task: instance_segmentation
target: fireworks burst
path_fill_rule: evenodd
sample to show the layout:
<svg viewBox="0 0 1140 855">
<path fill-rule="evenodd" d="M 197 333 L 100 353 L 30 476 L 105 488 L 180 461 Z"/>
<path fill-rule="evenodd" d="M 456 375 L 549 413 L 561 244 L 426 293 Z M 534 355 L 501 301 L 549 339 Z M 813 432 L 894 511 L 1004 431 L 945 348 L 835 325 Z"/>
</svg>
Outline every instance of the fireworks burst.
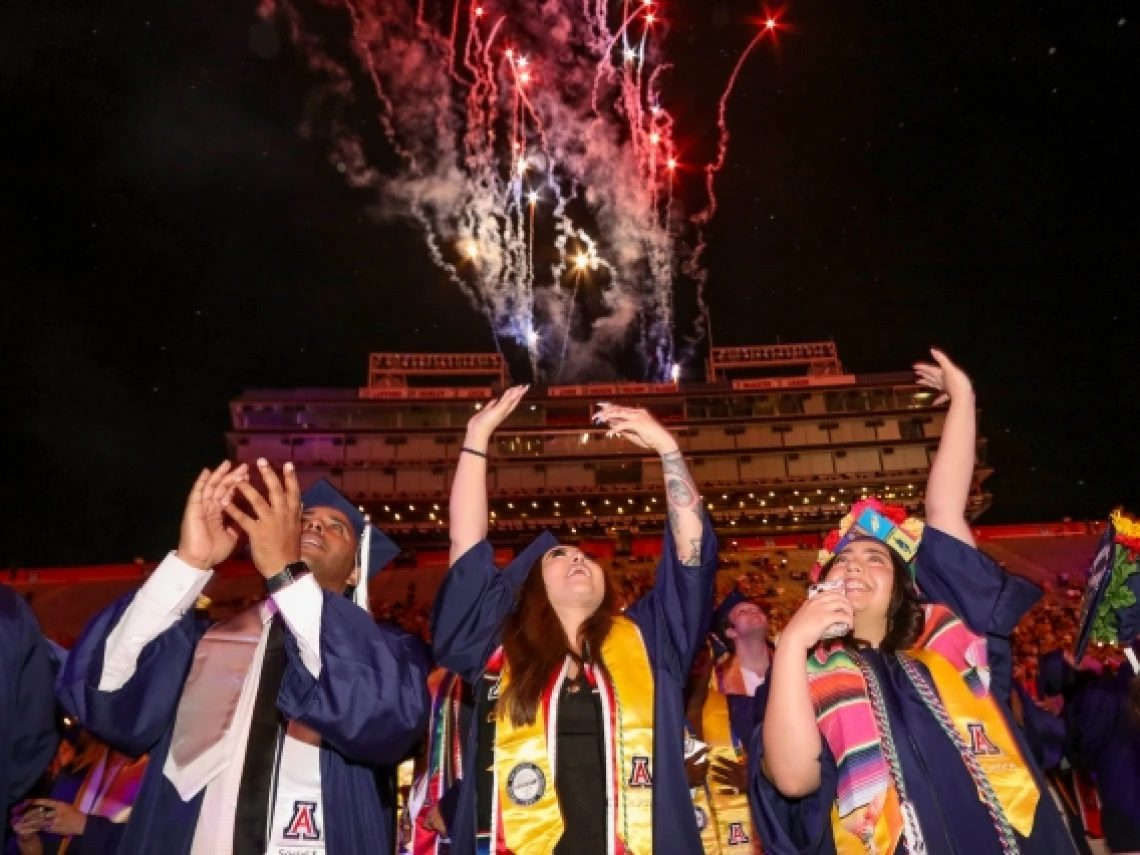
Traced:
<svg viewBox="0 0 1140 855">
<path fill-rule="evenodd" d="M 727 152 L 726 104 L 743 62 L 770 26 L 761 29 L 741 57 L 719 101 L 717 159 L 704 168 L 707 201 L 701 213 L 687 219 L 675 197 L 676 183 L 686 168 L 674 139 L 674 118 L 663 105 L 661 86 L 670 65 L 661 55 L 665 11 L 662 0 L 554 0 L 262 0 L 262 17 L 284 20 L 301 55 L 322 81 L 307 114 L 305 129 L 314 134 L 318 121 L 327 123 L 333 161 L 353 186 L 375 188 L 385 214 L 412 218 L 421 227 L 431 257 L 487 318 L 498 344 L 527 355 L 534 380 L 613 377 L 618 355 L 635 347 L 645 377 L 668 379 L 676 362 L 673 293 L 682 275 L 703 289 L 703 229 L 715 212 L 714 180 Z M 395 170 L 378 170 L 369 159 L 361 133 L 345 117 L 347 106 L 361 101 L 355 77 L 366 80 L 380 106 L 379 125 L 400 162 Z"/>
</svg>

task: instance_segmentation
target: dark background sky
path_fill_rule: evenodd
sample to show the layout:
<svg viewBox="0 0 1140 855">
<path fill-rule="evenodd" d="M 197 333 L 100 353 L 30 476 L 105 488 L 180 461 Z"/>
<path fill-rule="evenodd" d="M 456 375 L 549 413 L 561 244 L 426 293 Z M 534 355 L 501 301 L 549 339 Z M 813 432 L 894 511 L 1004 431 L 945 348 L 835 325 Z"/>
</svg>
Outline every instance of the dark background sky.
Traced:
<svg viewBox="0 0 1140 855">
<path fill-rule="evenodd" d="M 311 82 L 287 43 L 274 59 L 259 59 L 250 46 L 254 1 L 65 3 L 55 0 L 12 0 L 0 4 L 0 260 L 4 485 L 0 559 L 8 567 L 153 558 L 174 545 L 183 494 L 197 469 L 223 456 L 228 400 L 245 387 L 360 386 L 369 350 L 487 349 L 487 329 L 429 260 L 411 228 L 374 222 L 365 211 L 371 198 L 345 187 L 320 140 L 304 141 L 296 131 Z M 1057 2 L 800 0 L 785 7 L 778 50 L 764 45 L 749 62 L 731 104 L 732 150 L 718 186 L 722 210 L 710 230 L 708 293 L 717 344 L 833 339 L 854 371 L 899 370 L 940 342 L 974 375 L 993 464 L 995 503 L 983 522 L 1101 517 L 1117 502 L 1140 510 L 1136 438 L 1138 275 L 1140 271 L 1140 10 L 1127 0 Z M 713 143 L 712 101 L 750 34 L 752 3 L 662 0 L 673 26 L 668 49 L 682 69 L 668 90 L 696 154 Z"/>
</svg>

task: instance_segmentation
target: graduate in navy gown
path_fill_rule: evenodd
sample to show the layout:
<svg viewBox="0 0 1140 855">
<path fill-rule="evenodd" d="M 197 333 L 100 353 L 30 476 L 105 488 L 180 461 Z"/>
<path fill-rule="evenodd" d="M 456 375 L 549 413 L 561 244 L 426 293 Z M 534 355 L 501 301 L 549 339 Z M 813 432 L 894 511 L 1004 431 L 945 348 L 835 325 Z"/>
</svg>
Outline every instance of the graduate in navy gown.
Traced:
<svg viewBox="0 0 1140 855">
<path fill-rule="evenodd" d="M 147 763 L 147 757 L 129 758 L 81 731 L 76 736 L 74 757 L 60 768 L 51 785 L 50 798 L 31 799 L 13 811 L 13 829 L 17 833 L 18 855 L 116 855 Z"/>
<path fill-rule="evenodd" d="M 901 508 L 862 500 L 825 541 L 816 578 L 839 586 L 811 596 L 784 628 L 774 657 L 764 713 L 750 755 L 754 815 L 766 853 L 911 853 L 978 855 L 1070 855 L 1074 851 L 1062 819 L 1008 707 L 1012 666 L 1008 635 L 1042 592 L 1028 581 L 1010 576 L 976 549 L 965 516 L 975 460 L 975 403 L 970 379 L 937 350 L 934 365 L 916 365 L 919 384 L 935 389 L 951 402 L 926 492 L 926 526 Z"/>
<path fill-rule="evenodd" d="M 613 433 L 660 455 L 670 519 L 654 589 L 622 614 L 616 608 L 613 589 L 604 570 L 579 549 L 550 542 L 533 545 L 513 565 L 527 575 L 519 588 L 512 574 L 496 569 L 487 534 L 486 457 L 493 432 L 518 404 L 526 388 L 516 387 L 482 409 L 470 422 L 451 496 L 451 566 L 435 602 L 432 632 L 437 661 L 473 685 L 476 707 L 452 835 L 452 855 L 497 852 L 530 855 L 624 852 L 634 855 L 689 855 L 701 849 L 684 768 L 682 691 L 693 656 L 710 624 L 717 542 L 704 514 L 699 495 L 673 437 L 645 411 L 601 404 L 597 418 Z"/>
<path fill-rule="evenodd" d="M 696 741 L 686 751 L 697 821 L 705 855 L 719 855 L 752 849 L 756 841 L 748 806 L 747 750 L 754 727 L 757 704 L 755 697 L 766 681 L 771 661 L 768 618 L 762 608 L 735 587 L 716 608 L 705 656 L 697 656 L 686 692 L 686 711 L 689 735 Z M 699 751 L 705 752 L 704 775 L 693 774 L 701 769 Z"/>
<path fill-rule="evenodd" d="M 394 835 L 389 767 L 403 760 L 421 734 L 428 714 L 425 685 L 430 663 L 419 641 L 376 624 L 368 612 L 343 594 L 354 587 L 360 603 L 370 574 L 392 557 L 396 549 L 352 504 L 323 480 L 301 495 L 291 464 L 286 464 L 283 481 L 261 460 L 258 467 L 267 495 L 250 486 L 245 466 L 204 471 L 190 492 L 179 544 L 138 592 L 111 606 L 92 621 L 73 650 L 62 679 L 61 698 L 66 708 L 105 742 L 132 755 L 149 752 L 151 758 L 119 852 L 123 855 L 301 855 L 360 855 L 391 852 Z M 225 523 L 227 516 L 248 534 L 254 564 L 265 580 L 270 598 L 209 629 L 196 620 L 191 608 L 217 563 L 227 558 L 237 542 L 237 528 Z M 235 490 L 248 502 L 248 513 L 235 506 Z"/>
<path fill-rule="evenodd" d="M 8 587 L 0 585 L 0 794 L 3 798 L 3 815 L 0 819 L 0 839 L 6 841 L 10 832 L 8 818 L 10 810 L 31 790 L 54 756 L 59 740 L 56 724 L 54 687 L 56 666 L 49 647 L 30 608 L 21 596 Z"/>
</svg>

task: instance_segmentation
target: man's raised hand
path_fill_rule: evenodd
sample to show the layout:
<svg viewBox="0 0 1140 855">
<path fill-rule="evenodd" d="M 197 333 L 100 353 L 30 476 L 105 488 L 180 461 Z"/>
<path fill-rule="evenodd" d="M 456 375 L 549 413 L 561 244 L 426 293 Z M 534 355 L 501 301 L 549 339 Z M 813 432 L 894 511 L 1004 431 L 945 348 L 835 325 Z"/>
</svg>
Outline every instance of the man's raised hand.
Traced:
<svg viewBox="0 0 1140 855">
<path fill-rule="evenodd" d="M 235 485 L 254 511 L 252 516 L 237 508 L 231 500 L 223 504 L 223 511 L 249 536 L 252 558 L 259 572 L 266 579 L 272 578 L 287 566 L 300 560 L 300 541 L 302 529 L 302 506 L 300 490 L 293 465 L 287 462 L 283 468 L 283 484 L 266 460 L 262 458 L 257 463 L 258 470 L 266 486 L 267 496 L 262 496 L 246 479 Z"/>
<path fill-rule="evenodd" d="M 227 525 L 223 516 L 223 508 L 230 501 L 237 486 L 248 479 L 248 467 L 244 463 L 235 468 L 229 461 L 225 461 L 212 471 L 204 469 L 195 482 L 189 495 L 183 517 L 177 555 L 182 561 L 200 570 L 208 570 L 230 556 L 237 542 L 238 532 L 231 526 Z"/>
</svg>

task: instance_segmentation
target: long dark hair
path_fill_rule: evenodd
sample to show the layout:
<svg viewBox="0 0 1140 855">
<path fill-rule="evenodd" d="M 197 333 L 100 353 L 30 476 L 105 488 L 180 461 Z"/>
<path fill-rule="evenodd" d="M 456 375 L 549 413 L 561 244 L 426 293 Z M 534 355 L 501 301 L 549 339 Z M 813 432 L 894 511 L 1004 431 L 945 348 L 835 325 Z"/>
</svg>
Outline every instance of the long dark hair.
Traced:
<svg viewBox="0 0 1140 855">
<path fill-rule="evenodd" d="M 568 654 L 578 658 L 547 595 L 540 560 L 529 573 L 522 587 L 516 608 L 507 618 L 503 631 L 503 649 L 510 672 L 510 682 L 498 701 L 498 715 L 506 714 L 515 727 L 533 724 L 544 693 L 555 671 L 560 668 Z M 594 613 L 580 628 L 581 649 L 587 658 L 604 667 L 601 657 L 601 649 L 617 613 L 616 597 L 608 575 L 603 569 L 604 589 L 603 599 Z"/>
<path fill-rule="evenodd" d="M 909 565 L 893 550 L 888 547 L 893 569 L 893 579 L 892 592 L 887 614 L 887 631 L 879 648 L 882 652 L 891 654 L 909 649 L 920 638 L 925 627 L 925 614 L 922 603 L 912 580 Z M 853 630 L 841 639 L 845 646 L 852 648 L 864 646 L 865 642 L 855 637 Z M 826 579 L 834 564 L 836 556 L 823 567 L 820 579 Z"/>
</svg>

